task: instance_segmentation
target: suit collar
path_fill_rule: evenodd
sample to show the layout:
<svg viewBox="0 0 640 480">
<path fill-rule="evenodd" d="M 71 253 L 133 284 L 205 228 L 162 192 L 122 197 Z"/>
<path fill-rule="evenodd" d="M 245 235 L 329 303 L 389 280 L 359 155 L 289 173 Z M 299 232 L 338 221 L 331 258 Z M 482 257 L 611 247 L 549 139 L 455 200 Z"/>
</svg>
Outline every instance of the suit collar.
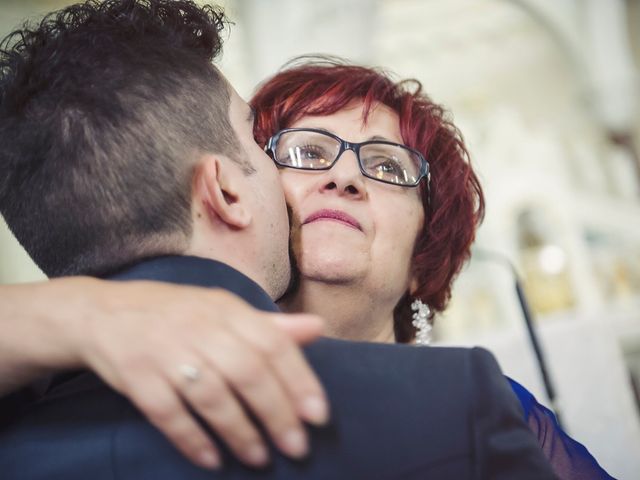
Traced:
<svg viewBox="0 0 640 480">
<path fill-rule="evenodd" d="M 193 256 L 175 256 L 157 257 L 143 260 L 120 271 L 105 277 L 110 280 L 122 281 L 133 280 L 149 280 L 186 285 L 214 288 L 221 288 L 236 294 L 258 309 L 269 311 L 278 311 L 276 305 L 266 292 L 255 282 L 245 275 L 231 267 L 221 262 Z"/>
</svg>

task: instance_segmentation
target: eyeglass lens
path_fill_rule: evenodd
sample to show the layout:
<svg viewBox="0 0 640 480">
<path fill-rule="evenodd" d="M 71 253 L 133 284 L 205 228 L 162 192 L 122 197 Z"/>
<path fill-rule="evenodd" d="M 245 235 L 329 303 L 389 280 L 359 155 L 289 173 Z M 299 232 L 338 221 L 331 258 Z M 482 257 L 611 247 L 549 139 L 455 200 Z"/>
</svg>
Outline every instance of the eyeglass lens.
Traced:
<svg viewBox="0 0 640 480">
<path fill-rule="evenodd" d="M 341 142 L 333 137 L 318 132 L 308 131 L 291 131 L 282 133 L 277 143 L 275 153 L 276 161 L 282 165 L 302 169 L 330 169 L 340 153 L 341 147 Z M 377 142 L 371 142 L 360 146 L 359 153 L 359 160 L 363 171 L 371 178 L 385 182 L 401 185 L 414 185 L 419 181 L 421 170 L 421 158 L 412 151 L 404 147 Z"/>
</svg>

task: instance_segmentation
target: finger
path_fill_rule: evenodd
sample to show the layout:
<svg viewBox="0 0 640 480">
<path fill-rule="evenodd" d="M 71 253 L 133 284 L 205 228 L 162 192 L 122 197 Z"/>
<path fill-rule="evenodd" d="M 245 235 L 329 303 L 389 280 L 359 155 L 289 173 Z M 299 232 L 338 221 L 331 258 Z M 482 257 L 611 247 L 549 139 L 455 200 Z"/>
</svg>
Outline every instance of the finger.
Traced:
<svg viewBox="0 0 640 480">
<path fill-rule="evenodd" d="M 297 344 L 306 344 L 318 338 L 324 332 L 324 322 L 320 317 L 313 315 L 291 314 L 268 314 L 271 321 L 279 328 L 290 336 Z"/>
<path fill-rule="evenodd" d="M 215 368 L 208 364 L 201 367 L 199 377 L 195 381 L 179 376 L 173 378 L 174 386 L 179 392 L 181 396 L 204 421 L 208 424 L 229 447 L 239 460 L 256 467 L 265 466 L 269 461 L 268 452 L 258 431 L 247 416 L 238 399 L 233 393 Z"/>
<path fill-rule="evenodd" d="M 248 328 L 243 324 L 237 324 L 233 326 L 235 333 L 251 345 L 267 359 L 291 402 L 295 405 L 297 414 L 305 420 L 316 425 L 324 424 L 328 421 L 329 413 L 329 407 L 325 392 L 317 376 L 296 344 L 282 332 L 275 330 L 266 322 L 256 322 Z M 310 322 L 314 322 L 318 317 L 309 316 Z M 270 317 L 275 320 L 275 316 Z"/>
<path fill-rule="evenodd" d="M 201 352 L 220 372 L 224 379 L 228 382 L 235 393 L 240 396 L 247 406 L 264 426 L 274 442 L 282 452 L 294 458 L 299 458 L 307 454 L 308 440 L 295 408 L 266 359 L 250 345 L 237 336 L 227 332 L 218 332 L 211 339 L 206 350 Z"/>
<path fill-rule="evenodd" d="M 151 423 L 163 433 L 176 448 L 195 464 L 208 469 L 216 469 L 221 467 L 222 463 L 220 454 L 213 442 L 197 423 L 181 401 L 176 393 L 166 382 L 162 377 L 148 377 L 135 392 L 130 393 L 130 397 L 139 410 L 146 416 Z"/>
</svg>

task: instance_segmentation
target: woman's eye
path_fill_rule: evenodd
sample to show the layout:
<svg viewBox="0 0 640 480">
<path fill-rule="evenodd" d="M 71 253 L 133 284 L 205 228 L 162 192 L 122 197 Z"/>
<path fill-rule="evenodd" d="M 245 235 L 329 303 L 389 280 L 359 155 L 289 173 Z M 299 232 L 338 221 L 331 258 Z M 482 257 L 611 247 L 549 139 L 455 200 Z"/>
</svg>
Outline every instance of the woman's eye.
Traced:
<svg viewBox="0 0 640 480">
<path fill-rule="evenodd" d="M 320 145 L 309 144 L 311 145 L 296 146 L 296 159 L 300 166 L 304 165 L 307 168 L 315 168 L 324 169 L 329 167 L 333 159 L 332 155 L 328 149 Z"/>
<path fill-rule="evenodd" d="M 324 149 L 318 146 L 314 145 L 306 145 L 295 148 L 299 153 L 299 157 L 312 160 L 323 158 L 325 157 Z"/>
<path fill-rule="evenodd" d="M 316 160 L 324 157 L 324 152 L 322 148 L 312 145 L 295 145 L 287 148 L 283 153 L 286 154 L 279 157 L 283 159 L 295 160 L 296 162 L 310 160 Z"/>
<path fill-rule="evenodd" d="M 398 175 L 401 175 L 403 171 L 403 168 L 401 164 L 396 158 L 380 156 L 370 160 L 370 165 L 376 172 L 385 174 L 390 173 Z"/>
</svg>

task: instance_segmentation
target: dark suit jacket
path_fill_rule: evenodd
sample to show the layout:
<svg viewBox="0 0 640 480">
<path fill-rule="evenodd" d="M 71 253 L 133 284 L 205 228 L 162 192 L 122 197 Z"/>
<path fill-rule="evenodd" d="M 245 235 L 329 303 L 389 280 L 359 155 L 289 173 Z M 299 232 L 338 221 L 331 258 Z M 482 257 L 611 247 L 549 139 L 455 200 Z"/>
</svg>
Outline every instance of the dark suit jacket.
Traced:
<svg viewBox="0 0 640 480">
<path fill-rule="evenodd" d="M 272 466 L 262 471 L 246 469 L 226 451 L 224 471 L 213 473 L 193 466 L 124 398 L 110 389 L 90 372 L 71 372 L 56 379 L 46 393 L 23 407 L 0 432 L 0 476 L 5 479 L 123 479 L 233 479 L 248 478 L 287 479 L 292 478 L 329 480 L 344 479 L 536 479 L 555 478 L 523 419 L 520 406 L 491 354 L 481 349 L 434 348 L 350 342 L 322 339 L 304 350 L 326 388 L 331 402 L 332 421 L 327 428 L 311 428 L 311 454 L 304 462 L 291 461 L 274 451 Z M 263 290 L 245 276 L 221 263 L 190 257 L 163 257 L 143 262 L 112 277 L 117 280 L 149 279 L 186 284 L 223 287 L 238 294 L 258 308 L 275 311 L 275 306 Z"/>
</svg>

